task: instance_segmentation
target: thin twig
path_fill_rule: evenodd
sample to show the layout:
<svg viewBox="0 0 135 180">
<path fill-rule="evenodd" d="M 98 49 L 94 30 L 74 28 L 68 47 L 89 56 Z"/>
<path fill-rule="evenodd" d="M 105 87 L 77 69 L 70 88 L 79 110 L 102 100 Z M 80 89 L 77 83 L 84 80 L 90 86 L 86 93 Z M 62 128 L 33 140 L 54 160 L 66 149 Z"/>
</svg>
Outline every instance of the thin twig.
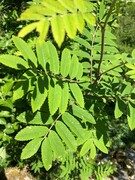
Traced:
<svg viewBox="0 0 135 180">
<path fill-rule="evenodd" d="M 100 77 L 105 74 L 112 70 L 113 70 L 126 64 L 128 62 L 124 62 L 126 63 L 120 64 L 107 70 L 100 74 Z"/>
<path fill-rule="evenodd" d="M 97 25 L 93 34 L 92 39 L 91 47 L 90 52 L 90 82 L 92 85 L 93 81 L 92 77 L 93 73 L 93 53 L 94 43 L 96 36 L 97 31 L 99 27 L 99 25 Z"/>
</svg>

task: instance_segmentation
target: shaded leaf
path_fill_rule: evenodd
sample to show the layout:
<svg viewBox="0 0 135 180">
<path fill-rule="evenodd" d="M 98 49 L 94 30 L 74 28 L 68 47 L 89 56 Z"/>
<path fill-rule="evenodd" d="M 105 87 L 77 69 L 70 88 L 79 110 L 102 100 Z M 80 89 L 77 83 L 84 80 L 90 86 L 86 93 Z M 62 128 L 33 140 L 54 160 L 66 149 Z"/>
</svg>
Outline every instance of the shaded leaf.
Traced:
<svg viewBox="0 0 135 180">
<path fill-rule="evenodd" d="M 24 59 L 29 60 L 27 59 L 31 60 L 31 61 L 37 68 L 37 59 L 34 53 L 30 47 L 23 39 L 19 38 L 20 37 L 13 36 L 13 41 L 18 50 L 19 50 L 24 58 Z"/>
<path fill-rule="evenodd" d="M 69 130 L 62 122 L 58 121 L 57 120 L 56 126 L 55 126 L 57 131 L 59 135 L 65 143 L 72 151 L 76 151 L 77 145 L 75 139 L 73 135 Z"/>
<path fill-rule="evenodd" d="M 61 99 L 61 87 L 58 83 L 54 83 L 51 79 L 49 87 L 49 93 L 48 91 L 49 95 L 48 96 L 49 110 L 52 116 L 56 111 L 57 111 L 60 105 Z"/>
<path fill-rule="evenodd" d="M 0 63 L 2 63 L 4 65 L 14 69 L 20 70 L 29 68 L 28 63 L 23 59 L 19 57 L 12 55 L 0 55 Z"/>
<path fill-rule="evenodd" d="M 84 138 L 84 130 L 78 120 L 75 118 L 70 114 L 66 112 L 62 115 L 62 118 L 64 122 L 76 136 L 82 139 Z"/>
<path fill-rule="evenodd" d="M 83 109 L 75 105 L 72 105 L 73 114 L 81 119 L 86 122 L 89 122 L 93 124 L 96 124 L 96 122 L 94 118 L 91 114 L 91 113 L 86 110 Z"/>
<path fill-rule="evenodd" d="M 47 77 L 43 77 L 43 78 L 40 76 L 39 76 L 37 81 L 35 85 L 35 89 L 34 89 L 31 101 L 32 111 L 34 112 L 38 110 L 40 110 L 41 107 L 45 101 L 47 97 L 48 90 L 47 89 L 48 82 L 47 79 L 48 81 Z"/>
<path fill-rule="evenodd" d="M 65 149 L 63 144 L 61 140 L 55 131 L 51 131 L 49 134 L 48 139 L 49 137 L 50 144 L 53 151 L 55 155 L 56 159 L 62 161 L 64 159 L 65 155 Z"/>
<path fill-rule="evenodd" d="M 63 83 L 63 86 L 61 94 L 61 99 L 60 103 L 59 108 L 60 113 L 63 114 L 66 110 L 68 105 L 69 95 L 69 88 L 68 83 Z"/>
</svg>

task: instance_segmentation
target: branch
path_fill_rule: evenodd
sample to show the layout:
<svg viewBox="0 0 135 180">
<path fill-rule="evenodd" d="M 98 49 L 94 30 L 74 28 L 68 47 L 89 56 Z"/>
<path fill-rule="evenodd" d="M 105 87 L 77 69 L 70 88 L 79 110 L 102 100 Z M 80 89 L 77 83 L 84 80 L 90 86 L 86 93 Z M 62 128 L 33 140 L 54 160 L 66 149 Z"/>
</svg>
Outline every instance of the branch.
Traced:
<svg viewBox="0 0 135 180">
<path fill-rule="evenodd" d="M 93 34 L 92 39 L 91 47 L 90 52 L 90 81 L 91 85 L 93 82 L 92 78 L 92 74 L 93 68 L 92 70 L 93 66 L 93 54 L 94 42 L 96 37 L 96 33 L 99 27 L 99 26 L 98 24 Z"/>
<path fill-rule="evenodd" d="M 100 79 L 101 77 L 101 76 L 109 72 L 110 71 L 122 66 L 126 64 L 128 62 L 124 62 L 126 63 L 120 64 L 107 70 L 100 74 Z"/>
<path fill-rule="evenodd" d="M 104 51 L 104 47 L 105 35 L 105 31 L 107 24 L 109 18 L 111 14 L 113 9 L 116 2 L 116 0 L 113 0 L 107 15 L 103 26 L 101 25 L 100 24 L 101 28 L 101 33 L 102 37 L 101 42 L 101 50 L 100 59 L 98 67 L 97 74 L 96 83 L 99 78 L 100 80 L 101 73 L 100 75 L 102 60 L 103 62 Z"/>
</svg>

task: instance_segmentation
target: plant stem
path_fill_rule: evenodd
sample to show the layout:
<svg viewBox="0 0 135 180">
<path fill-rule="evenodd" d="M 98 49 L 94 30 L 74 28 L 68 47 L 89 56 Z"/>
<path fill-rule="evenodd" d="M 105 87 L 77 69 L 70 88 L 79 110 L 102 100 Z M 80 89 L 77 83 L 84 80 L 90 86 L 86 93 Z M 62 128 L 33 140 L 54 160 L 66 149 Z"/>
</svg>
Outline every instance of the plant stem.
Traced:
<svg viewBox="0 0 135 180">
<path fill-rule="evenodd" d="M 101 50 L 100 59 L 98 67 L 97 74 L 96 83 L 98 79 L 99 80 L 101 76 L 101 66 L 103 59 L 104 54 L 104 50 L 105 36 L 105 32 L 108 20 L 111 14 L 113 9 L 116 2 L 116 0 L 113 0 L 107 15 L 103 26 L 101 25 L 100 24 L 101 28 L 101 33 L 102 37 L 101 42 Z"/>
</svg>

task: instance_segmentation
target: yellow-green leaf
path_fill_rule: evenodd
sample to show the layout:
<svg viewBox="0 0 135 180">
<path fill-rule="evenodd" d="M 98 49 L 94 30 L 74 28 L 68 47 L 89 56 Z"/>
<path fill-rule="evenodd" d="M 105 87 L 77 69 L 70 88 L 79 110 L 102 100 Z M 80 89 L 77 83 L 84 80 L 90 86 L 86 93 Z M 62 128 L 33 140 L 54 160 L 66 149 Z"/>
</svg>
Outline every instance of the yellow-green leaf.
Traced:
<svg viewBox="0 0 135 180">
<path fill-rule="evenodd" d="M 35 29 L 36 29 L 38 22 L 33 22 L 35 23 L 31 23 L 27 25 L 20 30 L 18 34 L 19 37 L 24 37 Z"/>
<path fill-rule="evenodd" d="M 82 33 L 83 30 L 85 25 L 85 21 L 81 13 L 79 14 L 80 13 L 76 13 L 72 15 L 74 20 L 74 22 L 76 26 L 77 29 Z"/>
<path fill-rule="evenodd" d="M 83 16 L 86 22 L 93 26 L 95 25 L 96 21 L 95 16 L 91 13 L 84 13 Z"/>
<path fill-rule="evenodd" d="M 45 0 L 47 1 L 42 1 L 42 4 L 46 7 L 52 10 L 57 13 L 64 14 L 67 12 L 67 11 L 65 7 L 61 5 L 61 3 L 55 0 Z"/>
<path fill-rule="evenodd" d="M 21 15 L 20 20 L 40 20 L 44 19 L 44 16 L 40 14 L 32 12 L 30 9 L 26 9 Z"/>
<path fill-rule="evenodd" d="M 54 38 L 58 45 L 60 47 L 62 43 L 64 40 L 65 33 L 64 24 L 62 16 L 53 16 L 51 19 L 51 25 L 52 31 Z"/>
<path fill-rule="evenodd" d="M 65 30 L 70 38 L 73 39 L 75 38 L 77 30 L 76 24 L 74 22 L 74 16 L 71 14 L 64 14 L 66 15 L 62 16 L 63 18 Z"/>
<path fill-rule="evenodd" d="M 48 19 L 46 19 L 44 18 L 43 20 L 39 21 L 37 25 L 37 29 L 36 29 L 39 33 L 39 42 L 42 43 L 43 43 L 46 38 L 49 28 L 49 23 Z"/>
<path fill-rule="evenodd" d="M 14 69 L 20 70 L 29 68 L 28 63 L 23 59 L 19 57 L 12 55 L 0 55 L 0 63 L 2 63 L 4 65 Z"/>
<path fill-rule="evenodd" d="M 63 6 L 69 11 L 71 12 L 75 12 L 76 10 L 76 8 L 72 0 L 58 0 L 61 4 Z"/>
</svg>

